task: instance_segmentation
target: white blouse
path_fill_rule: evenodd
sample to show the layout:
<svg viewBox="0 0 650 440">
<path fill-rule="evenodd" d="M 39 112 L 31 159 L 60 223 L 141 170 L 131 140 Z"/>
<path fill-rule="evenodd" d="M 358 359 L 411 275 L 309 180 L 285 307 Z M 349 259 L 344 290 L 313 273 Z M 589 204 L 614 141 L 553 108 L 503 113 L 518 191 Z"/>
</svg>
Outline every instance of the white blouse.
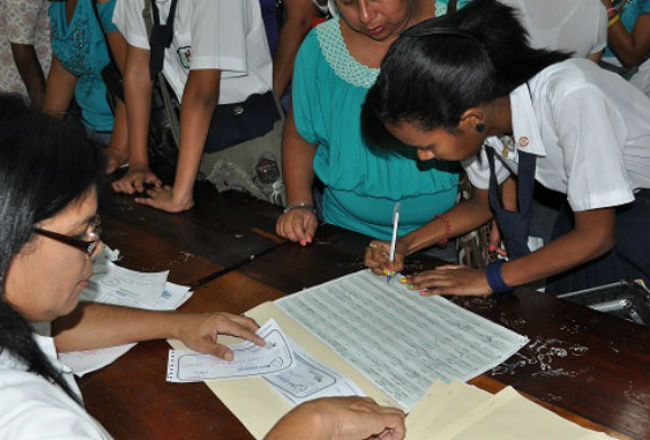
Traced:
<svg viewBox="0 0 650 440">
<path fill-rule="evenodd" d="M 510 95 L 514 144 L 508 149 L 498 137 L 489 137 L 479 155 L 462 162 L 472 183 L 479 188 L 489 188 L 489 169 L 484 148 L 493 148 L 499 160 L 495 164 L 498 181 L 502 182 L 512 173 L 517 174 L 519 150 L 538 155 L 535 179 L 547 188 L 567 194 L 569 203 L 574 212 L 620 205 L 633 201 L 635 189 L 650 188 L 650 99 L 618 75 L 600 68 L 596 64 L 584 59 L 570 59 L 547 67 L 530 80 L 513 91 Z"/>
<path fill-rule="evenodd" d="M 27 371 L 27 366 L 4 350 L 0 354 L 0 439 L 38 439 L 42 438 L 74 440 L 79 439 L 108 439 L 112 438 L 97 421 L 93 418 L 58 386 L 35 374 Z M 72 390 L 79 396 L 81 395 L 73 377 L 72 370 L 58 361 L 56 349 L 52 338 L 34 335 L 35 340 L 53 365 L 60 371 Z"/>
</svg>

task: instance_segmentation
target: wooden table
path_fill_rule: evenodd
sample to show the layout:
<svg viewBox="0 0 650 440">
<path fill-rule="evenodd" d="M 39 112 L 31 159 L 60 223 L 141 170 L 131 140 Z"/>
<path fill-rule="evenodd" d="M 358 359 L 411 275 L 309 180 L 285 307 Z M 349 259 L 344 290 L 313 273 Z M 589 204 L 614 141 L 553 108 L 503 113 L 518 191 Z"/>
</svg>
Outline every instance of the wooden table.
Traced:
<svg viewBox="0 0 650 440">
<path fill-rule="evenodd" d="M 118 204 L 102 210 L 108 244 L 121 250 L 124 257 L 121 263 L 136 270 L 159 270 L 170 268 L 170 280 L 196 286 L 193 297 L 182 307 L 183 312 L 216 310 L 240 313 L 259 304 L 362 268 L 362 252 L 369 238 L 330 226 L 320 228 L 312 245 L 305 247 L 283 242 L 272 234 L 277 209 L 236 194 L 218 195 L 204 187 L 197 194 L 197 208 L 185 214 L 172 215 L 137 206 L 126 197 L 116 198 Z M 647 328 L 541 294 L 521 289 L 511 294 L 472 298 L 452 298 L 456 303 L 491 320 L 528 336 L 531 342 L 505 363 L 470 382 L 490 391 L 494 391 L 511 384 L 531 398 L 572 420 L 604 430 L 620 438 L 650 439 L 650 335 Z M 79 381 L 88 410 L 118 439 L 248 439 L 253 438 L 204 384 L 172 384 L 164 382 L 168 345 L 162 341 L 141 343 L 108 367 L 85 376 Z M 420 270 L 433 262 L 423 257 L 416 257 L 410 265 Z M 262 255 L 244 264 L 252 254 Z"/>
</svg>

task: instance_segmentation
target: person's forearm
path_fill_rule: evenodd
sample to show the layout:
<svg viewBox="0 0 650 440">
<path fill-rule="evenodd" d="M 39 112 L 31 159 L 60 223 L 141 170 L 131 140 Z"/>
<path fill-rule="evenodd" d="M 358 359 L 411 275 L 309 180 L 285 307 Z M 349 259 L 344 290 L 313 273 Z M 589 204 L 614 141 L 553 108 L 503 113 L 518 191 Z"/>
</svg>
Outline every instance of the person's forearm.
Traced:
<svg viewBox="0 0 650 440">
<path fill-rule="evenodd" d="M 128 131 L 126 111 L 125 105 L 118 98 L 114 121 L 114 126 L 109 145 L 124 154 L 128 154 Z"/>
<path fill-rule="evenodd" d="M 73 98 L 76 85 L 77 77 L 63 67 L 55 55 L 53 55 L 50 71 L 47 78 L 46 93 L 43 105 L 43 111 L 55 117 L 62 118 L 64 117 Z"/>
<path fill-rule="evenodd" d="M 127 61 L 125 66 L 124 85 L 126 105 L 126 115 L 128 130 L 128 142 L 130 167 L 148 166 L 149 162 L 147 153 L 152 90 L 153 84 L 149 74 L 149 51 L 128 46 L 127 53 Z"/>
<path fill-rule="evenodd" d="M 303 139 L 297 131 L 295 125 L 293 118 L 292 111 L 290 111 L 285 122 L 283 137 L 282 150 L 283 176 L 286 190 L 287 200 L 287 204 L 302 202 L 312 203 L 312 187 L 314 178 L 313 163 L 316 147 Z"/>
<path fill-rule="evenodd" d="M 576 227 L 570 232 L 528 255 L 504 264 L 502 268 L 502 279 L 510 286 L 518 286 L 564 272 L 572 268 L 594 259 L 609 251 L 614 246 L 614 208 L 607 208 L 581 214 L 576 215 Z"/>
<path fill-rule="evenodd" d="M 25 84 L 28 95 L 33 106 L 38 108 L 42 107 L 45 96 L 45 78 L 39 61 L 35 49 L 33 45 L 19 44 L 11 43 L 11 48 L 14 60 L 21 78 Z"/>
<path fill-rule="evenodd" d="M 331 438 L 329 432 L 331 427 L 327 426 L 323 426 L 323 421 L 318 412 L 313 410 L 314 403 L 310 404 L 303 404 L 295 408 L 280 419 L 265 437 L 265 440 L 299 439 L 308 440 L 327 440 Z"/>
<path fill-rule="evenodd" d="M 218 103 L 220 74 L 219 70 L 203 70 L 191 71 L 186 84 L 181 105 L 179 157 L 173 190 L 174 202 L 181 204 L 192 200 L 193 187 L 198 171 L 200 162 L 213 114 Z M 216 127 L 217 130 L 227 130 L 229 127 Z"/>
<path fill-rule="evenodd" d="M 287 13 L 287 18 L 281 30 L 273 63 L 273 86 L 276 93 L 279 97 L 283 95 L 291 79 L 295 57 L 304 37 L 311 27 L 312 22 L 314 18 L 318 17 L 318 10 L 310 1 L 302 0 L 286 0 L 285 5 Z"/>
<path fill-rule="evenodd" d="M 447 221 L 451 229 L 447 238 L 455 237 L 476 229 L 491 219 L 492 215 L 487 200 L 487 191 L 483 190 L 473 189 L 474 193 L 472 199 L 459 203 L 444 214 L 445 219 L 437 218 L 418 229 L 406 235 L 398 240 L 399 246 L 402 247 L 402 251 L 407 255 L 436 244 L 445 238 L 447 233 Z"/>
<path fill-rule="evenodd" d="M 118 32 L 110 32 L 105 34 L 109 49 L 111 53 L 112 58 L 121 74 L 124 75 L 125 71 L 127 52 L 127 44 L 123 36 Z"/>
<path fill-rule="evenodd" d="M 175 338 L 178 334 L 179 315 L 175 312 L 163 312 L 151 311 L 94 303 L 79 303 L 76 309 L 70 314 L 53 322 L 53 334 L 57 350 L 62 352 L 95 349 L 154 339 Z"/>
<path fill-rule="evenodd" d="M 647 55 L 650 50 L 650 14 L 641 14 L 630 34 L 619 20 L 609 27 L 608 32 L 608 44 L 620 62 L 626 67 L 633 67 L 639 64 Z"/>
</svg>

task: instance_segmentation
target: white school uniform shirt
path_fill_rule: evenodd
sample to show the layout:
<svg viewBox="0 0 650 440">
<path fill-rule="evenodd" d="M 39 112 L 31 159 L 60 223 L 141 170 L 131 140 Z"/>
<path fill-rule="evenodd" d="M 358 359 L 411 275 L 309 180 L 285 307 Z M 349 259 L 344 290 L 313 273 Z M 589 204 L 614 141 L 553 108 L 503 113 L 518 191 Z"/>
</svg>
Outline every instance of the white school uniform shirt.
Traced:
<svg viewBox="0 0 650 440">
<path fill-rule="evenodd" d="M 500 184 L 512 173 L 517 174 L 519 150 L 538 156 L 535 177 L 538 182 L 550 189 L 567 194 L 568 201 L 573 211 L 578 211 L 622 205 L 634 200 L 634 191 L 641 188 L 650 188 L 650 99 L 618 75 L 600 68 L 593 62 L 583 59 L 570 59 L 546 68 L 528 81 L 528 87 L 525 83 L 510 93 L 514 145 L 511 150 L 505 148 L 498 137 L 488 137 L 478 156 L 462 161 L 472 185 L 487 190 L 490 173 L 485 148 L 493 148 L 495 152 L 495 171 Z"/>
<path fill-rule="evenodd" d="M 54 439 L 90 439 L 103 440 L 112 438 L 99 423 L 65 393 L 63 389 L 40 376 L 28 371 L 26 365 L 4 350 L 0 354 L 0 440 L 49 438 Z M 79 396 L 81 395 L 73 377 L 72 370 L 58 361 L 57 354 L 53 339 L 35 334 L 34 338 L 54 367 L 61 371 L 65 380 L 73 391 Z"/>
<path fill-rule="evenodd" d="M 608 19 L 606 9 L 600 0 L 498 0 L 502 3 L 513 7 L 519 12 L 518 17 L 529 34 L 529 42 L 532 47 L 573 52 L 573 56 L 584 58 L 594 53 L 602 51 L 607 45 L 607 27 Z"/>
<path fill-rule="evenodd" d="M 207 69 L 220 69 L 221 73 L 219 104 L 228 104 L 245 101 L 248 96 L 256 93 L 263 94 L 272 89 L 272 62 L 261 14 L 259 0 L 179 0 L 175 16 L 172 43 L 164 52 L 163 72 L 180 102 L 190 70 Z M 146 27 L 142 13 L 145 0 L 118 0 L 114 10 L 113 21 L 128 43 L 138 48 L 150 50 Z M 170 8 L 171 0 L 156 0 L 160 13 L 160 24 L 165 24 Z"/>
</svg>

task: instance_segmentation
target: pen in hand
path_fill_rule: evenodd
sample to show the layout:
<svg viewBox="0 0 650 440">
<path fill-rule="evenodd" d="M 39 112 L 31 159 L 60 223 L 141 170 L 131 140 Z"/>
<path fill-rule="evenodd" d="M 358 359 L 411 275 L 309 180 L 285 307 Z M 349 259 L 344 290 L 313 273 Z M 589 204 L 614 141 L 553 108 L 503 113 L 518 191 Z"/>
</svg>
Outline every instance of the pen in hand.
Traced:
<svg viewBox="0 0 650 440">
<path fill-rule="evenodd" d="M 390 281 L 394 273 L 392 264 L 394 261 L 397 236 L 398 227 L 399 223 L 400 209 L 400 202 L 396 202 L 393 214 L 393 225 L 391 243 L 390 248 L 389 259 L 390 263 L 389 264 L 390 272 L 387 273 L 387 282 L 391 282 Z"/>
</svg>

